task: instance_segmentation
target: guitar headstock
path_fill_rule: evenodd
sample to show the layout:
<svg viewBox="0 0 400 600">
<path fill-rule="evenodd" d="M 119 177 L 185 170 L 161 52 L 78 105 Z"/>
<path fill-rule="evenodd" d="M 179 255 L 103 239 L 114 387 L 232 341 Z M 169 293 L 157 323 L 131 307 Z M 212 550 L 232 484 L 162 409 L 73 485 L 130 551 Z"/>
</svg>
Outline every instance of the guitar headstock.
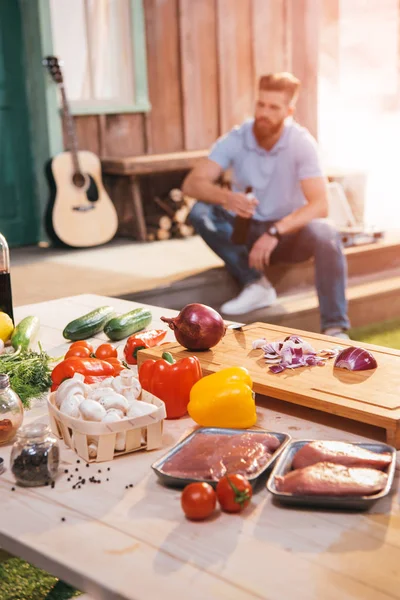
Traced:
<svg viewBox="0 0 400 600">
<path fill-rule="evenodd" d="M 43 59 L 42 63 L 48 70 L 51 76 L 55 82 L 59 84 L 63 82 L 63 77 L 59 61 L 56 56 L 48 56 Z"/>
</svg>

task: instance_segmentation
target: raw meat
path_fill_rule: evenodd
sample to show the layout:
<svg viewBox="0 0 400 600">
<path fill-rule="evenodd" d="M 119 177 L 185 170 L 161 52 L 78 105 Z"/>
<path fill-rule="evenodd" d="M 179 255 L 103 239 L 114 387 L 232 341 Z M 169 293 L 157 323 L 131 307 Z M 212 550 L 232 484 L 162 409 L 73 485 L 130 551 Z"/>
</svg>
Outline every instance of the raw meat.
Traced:
<svg viewBox="0 0 400 600">
<path fill-rule="evenodd" d="M 279 439 L 272 435 L 259 432 L 250 432 L 239 434 L 212 434 L 200 433 L 195 435 L 191 441 L 186 444 L 164 463 L 161 471 L 172 476 L 197 479 L 219 480 L 225 473 L 236 473 L 248 476 L 252 475 L 261 469 L 269 460 L 272 454 L 280 445 Z"/>
<path fill-rule="evenodd" d="M 277 491 L 301 495 L 348 496 L 350 495 L 359 496 L 371 495 L 380 491 L 385 487 L 388 477 L 385 473 L 376 469 L 355 467 L 347 467 L 342 465 L 325 462 L 320 463 L 290 472 L 284 476 L 275 476 L 275 482 Z"/>
<path fill-rule="evenodd" d="M 348 466 L 369 467 L 383 470 L 388 467 L 392 459 L 391 453 L 375 453 L 359 446 L 343 442 L 315 441 L 305 445 L 295 454 L 292 465 L 293 469 L 303 468 L 321 462 L 329 462 Z"/>
</svg>

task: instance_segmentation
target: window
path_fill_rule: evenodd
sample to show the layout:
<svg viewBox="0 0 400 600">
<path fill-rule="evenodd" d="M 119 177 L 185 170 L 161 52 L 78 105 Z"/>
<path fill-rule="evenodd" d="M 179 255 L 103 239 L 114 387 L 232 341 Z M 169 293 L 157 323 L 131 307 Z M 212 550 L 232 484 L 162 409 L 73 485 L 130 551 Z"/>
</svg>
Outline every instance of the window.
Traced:
<svg viewBox="0 0 400 600">
<path fill-rule="evenodd" d="M 145 52 L 145 36 L 142 0 L 50 0 L 51 24 L 54 54 L 58 56 L 62 66 L 66 90 L 73 114 L 91 114 L 146 111 L 150 108 L 148 100 Z"/>
</svg>

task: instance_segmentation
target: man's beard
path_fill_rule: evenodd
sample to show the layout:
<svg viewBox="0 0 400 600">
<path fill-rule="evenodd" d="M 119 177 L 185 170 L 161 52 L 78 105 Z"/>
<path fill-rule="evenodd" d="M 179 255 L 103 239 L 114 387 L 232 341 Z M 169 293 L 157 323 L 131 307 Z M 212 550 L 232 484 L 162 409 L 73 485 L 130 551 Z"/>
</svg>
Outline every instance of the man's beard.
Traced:
<svg viewBox="0 0 400 600">
<path fill-rule="evenodd" d="M 254 133 L 257 139 L 261 140 L 264 139 L 268 139 L 275 136 L 281 129 L 284 122 L 284 119 L 280 121 L 276 124 L 272 124 L 268 119 L 264 118 L 259 118 L 254 121 Z"/>
</svg>

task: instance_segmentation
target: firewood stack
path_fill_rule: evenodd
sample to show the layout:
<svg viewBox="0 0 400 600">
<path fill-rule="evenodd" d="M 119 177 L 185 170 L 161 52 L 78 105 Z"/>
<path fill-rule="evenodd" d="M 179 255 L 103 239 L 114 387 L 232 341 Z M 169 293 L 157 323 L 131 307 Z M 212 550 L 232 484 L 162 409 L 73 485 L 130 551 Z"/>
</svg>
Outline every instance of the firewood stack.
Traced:
<svg viewBox="0 0 400 600">
<path fill-rule="evenodd" d="M 154 197 L 154 201 L 157 206 L 157 213 L 146 218 L 148 232 L 147 237 L 148 241 L 160 240 L 164 240 L 172 238 L 184 238 L 194 235 L 194 228 L 188 222 L 188 215 L 195 201 L 194 199 L 188 196 L 184 195 L 180 189 L 174 188 L 169 192 L 168 196 L 164 198 Z"/>
</svg>

